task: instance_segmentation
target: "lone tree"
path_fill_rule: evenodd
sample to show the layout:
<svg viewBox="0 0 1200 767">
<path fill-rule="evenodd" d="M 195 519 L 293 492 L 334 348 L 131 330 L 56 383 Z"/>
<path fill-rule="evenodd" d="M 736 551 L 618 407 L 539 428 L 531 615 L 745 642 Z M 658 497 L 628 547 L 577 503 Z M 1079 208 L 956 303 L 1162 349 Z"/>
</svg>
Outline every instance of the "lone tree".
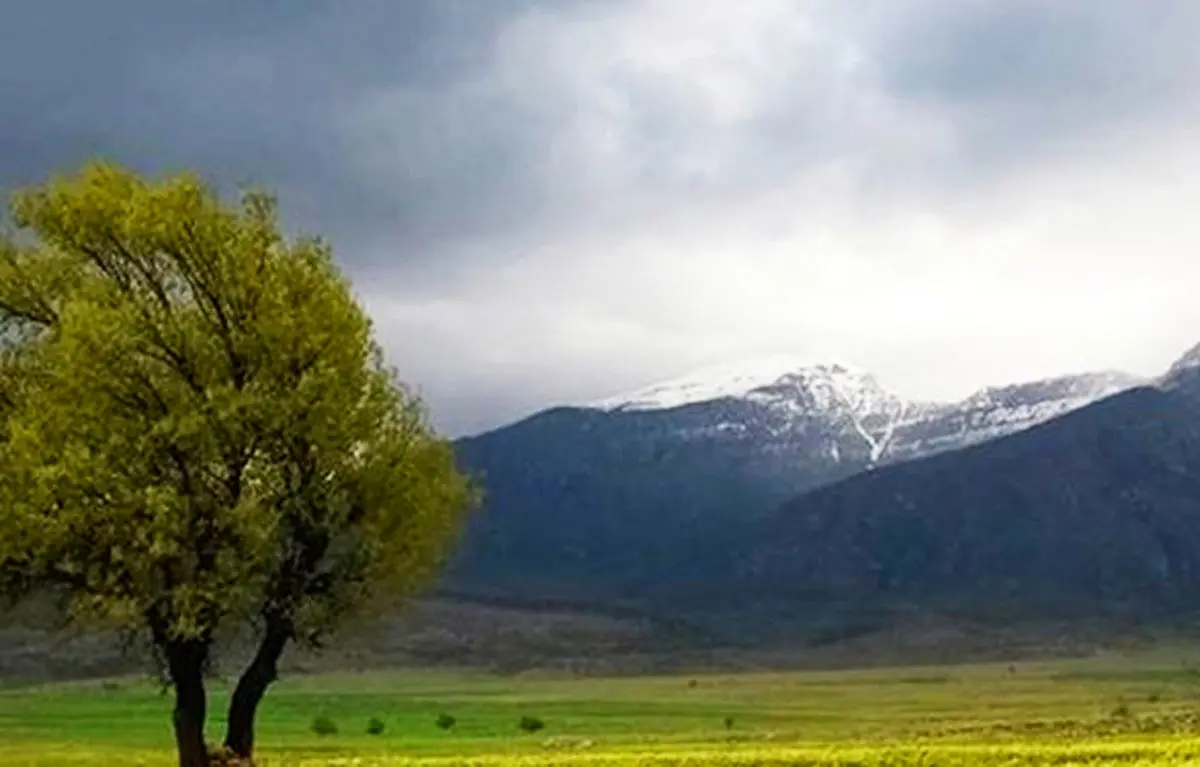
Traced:
<svg viewBox="0 0 1200 767">
<path fill-rule="evenodd" d="M 272 197 L 250 192 L 230 206 L 195 176 L 182 175 L 151 183 L 112 165 L 98 163 L 12 197 L 12 235 L 0 239 L 0 587 L 11 596 L 52 588 L 66 596 L 70 619 L 121 630 L 128 638 L 148 639 L 166 681 L 175 689 L 174 730 L 181 767 L 207 765 L 205 680 L 220 638 L 241 627 L 252 626 L 257 649 L 230 697 L 225 745 L 241 758 L 253 754 L 255 714 L 288 642 L 319 648 L 350 613 L 376 601 L 407 596 L 433 578 L 474 498 L 474 488 L 457 470 L 450 445 L 433 432 L 419 403 L 384 365 L 369 322 L 320 240 L 283 237 Z"/>
</svg>

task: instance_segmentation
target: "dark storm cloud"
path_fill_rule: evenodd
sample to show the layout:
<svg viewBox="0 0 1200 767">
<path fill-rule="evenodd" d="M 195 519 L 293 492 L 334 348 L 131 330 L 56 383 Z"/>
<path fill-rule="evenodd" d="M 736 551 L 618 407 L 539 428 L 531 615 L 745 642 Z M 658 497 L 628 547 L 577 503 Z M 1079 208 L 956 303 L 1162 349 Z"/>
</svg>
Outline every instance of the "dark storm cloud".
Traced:
<svg viewBox="0 0 1200 767">
<path fill-rule="evenodd" d="M 1153 121 L 1189 117 L 1200 82 L 1200 4 L 1186 0 L 1151 2 L 1013 0 L 1002 4 L 970 1 L 924 4 L 929 12 L 896 17 L 889 34 L 879 41 L 878 62 L 888 90 L 900 98 L 936 104 L 955 120 L 962 140 L 959 175 L 991 170 L 1059 150 L 1075 141 Z"/>
<path fill-rule="evenodd" d="M 553 18 L 639 12 L 639 3 L 428 0 L 337 2 L 197 2 L 33 0 L 7 4 L 0 32 L 0 183 L 26 182 L 99 153 L 143 167 L 195 166 L 227 182 L 259 181 L 281 189 L 293 218 L 334 237 L 350 261 L 389 268 L 422 251 L 488 237 L 519 243 L 550 227 L 573 227 L 583 208 L 601 226 L 653 217 L 664 208 L 742 198 L 840 154 L 853 155 L 864 178 L 883 188 L 912 182 L 913 168 L 894 152 L 865 149 L 863 106 L 847 100 L 829 58 L 780 56 L 771 101 L 732 125 L 698 112 L 683 90 L 629 67 L 598 73 L 620 101 L 623 175 L 593 191 L 579 189 L 578 158 L 565 158 L 559 177 L 544 177 L 548 148 L 568 134 L 585 104 L 572 103 L 570 80 L 555 80 L 554 69 L 572 66 L 571 51 L 531 37 L 516 44 L 542 46 L 545 72 L 519 68 L 511 73 L 525 81 L 495 83 L 496 41 L 508 23 L 534 10 Z M 874 6 L 876 23 L 889 33 L 856 41 L 857 23 L 845 9 L 827 13 L 830 32 L 860 46 L 887 95 L 957 111 L 968 160 L 986 164 L 1139 113 L 1194 83 L 1196 6 L 1187 0 L 1152 3 L 902 2 Z M 686 147 L 722 146 L 723 164 L 715 173 L 698 173 L 679 162 Z M 353 131 L 357 113 L 376 92 L 376 123 Z M 945 158 L 925 159 L 928 177 L 954 176 L 956 168 Z M 822 4 L 794 4 L 822 21 Z M 584 155 L 593 148 L 568 144 L 567 149 Z"/>
<path fill-rule="evenodd" d="M 899 26 L 892 51 L 882 51 L 895 88 L 945 101 L 964 103 L 995 102 L 1051 104 L 1058 101 L 1105 104 L 1114 108 L 1142 107 L 1171 100 L 1181 88 L 1194 86 L 1196 57 L 1195 34 L 1200 8 L 1186 0 L 1167 0 L 1150 3 L 1081 2 L 1074 0 L 1052 3 L 1013 0 L 1006 3 L 961 3 L 948 6 L 932 16 L 916 16 Z"/>
<path fill-rule="evenodd" d="M 388 195 L 361 181 L 347 165 L 338 116 L 372 88 L 410 88 L 423 93 L 461 79 L 485 65 L 491 36 L 520 3 L 491 0 L 485 4 L 448 1 L 279 2 L 118 0 L 103 3 L 41 0 L 5 4 L 0 48 L 0 184 L 36 182 L 51 170 L 72 168 L 88 156 L 103 155 L 147 169 L 196 167 L 225 183 L 260 182 L 281 189 L 293 218 L 348 243 L 347 257 L 353 260 L 353 245 L 382 224 L 417 237 L 444 231 L 456 213 L 448 209 L 452 198 L 471 206 L 469 178 L 394 179 Z M 496 158 L 505 158 L 508 142 L 501 139 L 483 143 Z M 417 102 L 407 117 L 418 130 L 424 117 Z M 476 163 L 471 170 L 487 177 L 488 165 Z"/>
</svg>

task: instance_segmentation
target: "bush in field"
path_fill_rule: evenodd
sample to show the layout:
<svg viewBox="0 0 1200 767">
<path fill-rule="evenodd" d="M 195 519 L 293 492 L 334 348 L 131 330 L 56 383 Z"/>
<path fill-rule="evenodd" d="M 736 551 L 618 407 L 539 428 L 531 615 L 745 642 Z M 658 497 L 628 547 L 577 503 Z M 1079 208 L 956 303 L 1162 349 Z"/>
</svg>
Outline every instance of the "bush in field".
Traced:
<svg viewBox="0 0 1200 767">
<path fill-rule="evenodd" d="M 367 724 L 366 733 L 372 735 L 381 735 L 385 729 L 385 724 L 380 718 L 371 718 Z"/>
<path fill-rule="evenodd" d="M 315 734 L 323 737 L 338 734 L 338 728 L 335 722 L 330 718 L 326 716 L 319 716 L 315 718 L 310 726 L 311 731 Z"/>
<path fill-rule="evenodd" d="M 539 718 L 528 716 L 522 716 L 518 725 L 520 729 L 528 733 L 532 733 L 537 732 L 545 728 L 545 722 Z"/>
<path fill-rule="evenodd" d="M 442 730 L 450 730 L 455 726 L 457 721 L 455 717 L 446 713 L 438 714 L 435 724 Z"/>
</svg>

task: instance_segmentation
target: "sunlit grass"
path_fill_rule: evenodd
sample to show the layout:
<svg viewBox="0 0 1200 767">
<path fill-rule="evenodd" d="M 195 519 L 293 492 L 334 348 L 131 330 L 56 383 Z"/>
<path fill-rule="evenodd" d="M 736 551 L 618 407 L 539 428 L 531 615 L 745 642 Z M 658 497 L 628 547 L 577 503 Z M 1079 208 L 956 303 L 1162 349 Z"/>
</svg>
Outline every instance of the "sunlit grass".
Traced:
<svg viewBox="0 0 1200 767">
<path fill-rule="evenodd" d="M 617 765 L 1200 764 L 1200 677 L 1190 666 L 1190 649 L 1124 658 L 845 672 L 769 673 L 623 679 L 546 679 L 438 672 L 391 672 L 284 679 L 270 694 L 260 716 L 260 750 L 269 765 L 340 764 Z M 171 764 L 170 699 L 147 682 L 128 679 L 21 688 L 0 692 L 0 765 Z M 217 684 L 212 698 L 212 737 L 219 735 L 225 691 Z M 524 714 L 545 720 L 546 730 L 524 734 L 516 724 Z M 336 721 L 338 734 L 321 736 L 310 730 L 318 715 Z M 436 725 L 440 714 L 453 715 L 455 726 L 445 731 Z M 385 722 L 382 734 L 366 732 L 373 717 Z"/>
</svg>

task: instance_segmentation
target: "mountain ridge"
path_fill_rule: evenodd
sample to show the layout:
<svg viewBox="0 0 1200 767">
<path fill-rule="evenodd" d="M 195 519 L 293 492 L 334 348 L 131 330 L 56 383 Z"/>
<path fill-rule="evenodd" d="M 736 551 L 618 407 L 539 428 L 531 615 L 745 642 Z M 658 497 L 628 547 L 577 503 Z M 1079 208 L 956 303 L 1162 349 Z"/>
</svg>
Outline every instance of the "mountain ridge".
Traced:
<svg viewBox="0 0 1200 767">
<path fill-rule="evenodd" d="M 1028 612 L 1095 614 L 1113 610 L 1162 616 L 1193 603 L 1200 591 L 1200 413 L 1195 398 L 1172 388 L 1143 385 L 1004 438 L 855 475 L 808 492 L 788 502 L 764 525 L 743 563 L 747 578 L 740 587 L 761 597 L 772 595 L 784 604 L 902 605 L 984 612 L 1004 602 Z"/>
<path fill-rule="evenodd" d="M 956 403 L 911 403 L 884 389 L 870 374 L 842 363 L 790 369 L 785 357 L 750 373 L 736 370 L 722 382 L 696 375 L 659 384 L 583 406 L 564 406 L 547 409 L 507 426 L 457 441 L 461 464 L 484 482 L 485 510 L 472 521 L 448 579 L 449 586 L 467 592 L 539 594 L 561 598 L 652 600 L 683 580 L 720 585 L 731 577 L 736 566 L 731 552 L 752 541 L 755 527 L 787 499 L 878 466 L 951 450 L 1021 430 L 1142 382 L 1120 373 L 1092 373 L 984 389 Z"/>
<path fill-rule="evenodd" d="M 784 411 L 844 410 L 853 429 L 869 447 L 873 464 L 882 459 L 897 431 L 925 419 L 954 416 L 955 411 L 981 412 L 1010 406 L 1011 412 L 991 419 L 991 427 L 977 438 L 986 439 L 1045 420 L 1123 390 L 1150 383 L 1148 379 L 1115 370 L 1060 375 L 1028 381 L 982 387 L 957 400 L 917 400 L 904 398 L 879 384 L 875 376 L 858 367 L 841 362 L 801 364 L 798 357 L 775 355 L 763 358 L 705 368 L 692 373 L 580 405 L 560 407 L 600 410 L 608 413 L 655 412 L 731 399 L 755 402 Z M 976 441 L 961 432 L 957 440 L 943 437 L 949 450 Z M 1061 396 L 1037 396 L 1036 388 L 1061 390 Z M 1041 407 L 1038 412 L 1022 411 L 1033 398 Z M 911 448 L 900 453 L 925 453 L 929 448 Z M 1200 365 L 1200 347 L 1195 352 Z M 867 427 L 873 421 L 878 428 Z"/>
</svg>

